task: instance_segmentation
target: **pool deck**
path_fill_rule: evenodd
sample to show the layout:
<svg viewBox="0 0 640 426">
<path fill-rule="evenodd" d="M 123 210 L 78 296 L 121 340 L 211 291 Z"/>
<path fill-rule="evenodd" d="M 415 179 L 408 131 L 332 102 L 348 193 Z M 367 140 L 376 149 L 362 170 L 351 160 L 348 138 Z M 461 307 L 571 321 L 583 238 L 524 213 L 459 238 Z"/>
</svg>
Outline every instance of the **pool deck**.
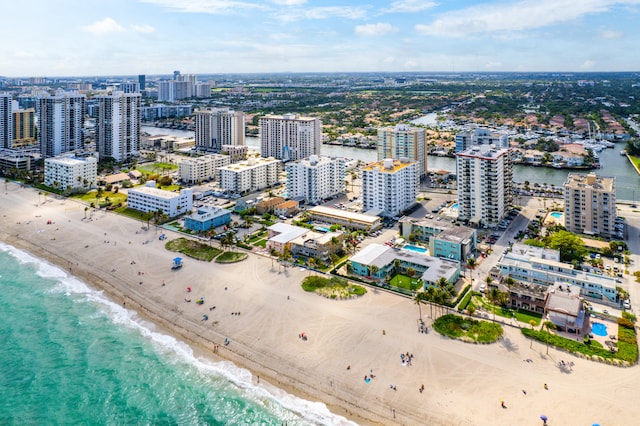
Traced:
<svg viewBox="0 0 640 426">
<path fill-rule="evenodd" d="M 545 225 L 553 225 L 557 224 L 560 225 L 565 226 L 564 213 L 556 212 L 548 212 L 546 216 L 544 221 Z M 556 217 L 552 216 L 552 213 L 560 213 L 562 217 Z"/>
</svg>

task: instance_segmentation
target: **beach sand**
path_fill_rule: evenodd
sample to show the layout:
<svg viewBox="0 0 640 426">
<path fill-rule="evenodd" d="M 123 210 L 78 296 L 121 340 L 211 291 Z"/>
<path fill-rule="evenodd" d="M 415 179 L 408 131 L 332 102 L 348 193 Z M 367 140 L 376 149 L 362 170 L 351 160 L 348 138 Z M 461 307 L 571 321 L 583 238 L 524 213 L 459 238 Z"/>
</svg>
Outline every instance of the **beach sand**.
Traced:
<svg viewBox="0 0 640 426">
<path fill-rule="evenodd" d="M 633 424 L 640 413 L 636 398 L 640 369 L 614 367 L 585 360 L 554 350 L 534 341 L 532 348 L 517 328 L 505 327 L 505 338 L 493 345 L 471 345 L 445 338 L 432 331 L 425 335 L 417 331 L 418 307 L 409 299 L 370 288 L 362 298 L 340 301 L 330 300 L 302 290 L 299 284 L 310 271 L 282 267 L 268 258 L 253 254 L 243 262 L 229 265 L 201 262 L 184 256 L 184 267 L 172 272 L 171 263 L 176 254 L 166 250 L 154 226 L 144 232 L 143 223 L 107 212 L 95 212 L 91 221 L 84 205 L 70 199 L 38 196 L 38 191 L 10 183 L 0 193 L 0 239 L 62 267 L 158 325 L 162 329 L 191 344 L 198 353 L 214 360 L 226 359 L 250 370 L 261 385 L 272 384 L 307 400 L 324 402 L 334 412 L 360 424 L 449 425 L 541 425 L 540 414 L 547 415 L 550 425 Z M 412 366 L 402 366 L 400 353 L 413 353 Z M 572 371 L 558 368 L 558 361 L 575 362 Z M 425 304 L 421 312 L 428 326 L 431 309 Z M 363 377 L 372 373 L 376 377 L 367 384 Z M 194 302 L 202 296 L 206 302 L 200 307 Z M 170 240 L 179 235 L 164 230 Z M 309 337 L 306 341 L 298 337 L 303 332 Z M 500 407 L 503 399 L 507 408 Z"/>
</svg>

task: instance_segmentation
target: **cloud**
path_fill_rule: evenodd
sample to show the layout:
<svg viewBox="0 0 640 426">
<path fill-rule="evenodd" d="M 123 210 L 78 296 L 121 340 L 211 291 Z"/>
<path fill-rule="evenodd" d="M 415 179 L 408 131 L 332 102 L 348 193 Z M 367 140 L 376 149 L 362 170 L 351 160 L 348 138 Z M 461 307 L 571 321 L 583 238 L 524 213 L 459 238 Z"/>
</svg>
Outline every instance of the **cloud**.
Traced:
<svg viewBox="0 0 640 426">
<path fill-rule="evenodd" d="M 274 3 L 278 5 L 289 6 L 306 4 L 307 0 L 271 0 L 273 4 Z"/>
<path fill-rule="evenodd" d="M 585 60 L 581 66 L 581 69 L 585 69 L 589 70 L 594 68 L 595 67 L 597 63 L 593 60 L 587 59 L 589 60 Z"/>
<path fill-rule="evenodd" d="M 609 30 L 602 30 L 600 33 L 600 37 L 604 39 L 616 39 L 624 37 L 624 33 L 619 31 Z"/>
<path fill-rule="evenodd" d="M 330 6 L 326 7 L 320 7 L 296 9 L 295 12 L 288 12 L 278 15 L 279 19 L 290 22 L 305 19 L 324 19 L 333 18 L 362 19 L 366 14 L 366 10 L 361 7 L 335 6 Z"/>
<path fill-rule="evenodd" d="M 111 18 L 107 17 L 90 25 L 80 27 L 81 30 L 87 32 L 91 33 L 95 35 L 105 35 L 111 33 L 124 32 L 127 30 Z"/>
<path fill-rule="evenodd" d="M 601 13 L 609 10 L 610 6 L 623 3 L 638 3 L 638 0 L 521 0 L 509 4 L 505 3 L 499 3 L 475 6 L 444 14 L 430 24 L 419 24 L 414 27 L 416 31 L 423 34 L 445 36 L 465 36 L 473 34 L 518 31 L 539 28 L 576 19 L 589 14 Z"/>
<path fill-rule="evenodd" d="M 416 12 L 428 9 L 435 7 L 437 3 L 431 1 L 415 0 L 400 0 L 398 1 L 394 1 L 388 9 L 385 9 L 386 12 Z"/>
<path fill-rule="evenodd" d="M 192 13 L 225 14 L 238 13 L 242 10 L 251 9 L 266 9 L 266 7 L 257 3 L 246 2 L 233 0 L 140 0 L 141 2 L 153 4 L 163 7 L 176 10 L 180 12 Z M 279 0 L 283 2 L 288 0 Z M 290 2 L 297 0 L 289 0 Z"/>
<path fill-rule="evenodd" d="M 133 31 L 139 33 L 151 33 L 155 31 L 155 29 L 153 26 L 146 24 L 138 25 L 134 24 L 130 26 Z"/>
<path fill-rule="evenodd" d="M 396 32 L 399 30 L 395 27 L 388 23 L 377 23 L 375 24 L 356 25 L 355 29 L 355 33 L 359 35 L 366 36 L 378 36 Z"/>
</svg>

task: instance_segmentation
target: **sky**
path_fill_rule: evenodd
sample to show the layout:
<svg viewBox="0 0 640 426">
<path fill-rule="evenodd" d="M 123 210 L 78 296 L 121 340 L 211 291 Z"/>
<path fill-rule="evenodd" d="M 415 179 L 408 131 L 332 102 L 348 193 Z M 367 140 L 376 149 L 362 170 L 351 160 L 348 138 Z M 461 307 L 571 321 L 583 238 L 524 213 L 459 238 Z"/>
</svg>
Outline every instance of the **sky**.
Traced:
<svg viewBox="0 0 640 426">
<path fill-rule="evenodd" d="M 0 8 L 1 23 L 0 77 L 168 74 L 177 69 L 184 74 L 322 72 L 515 72 L 555 71 L 559 72 L 640 71 L 640 57 L 636 50 L 640 35 L 640 0 L 272 0 L 30 0 L 4 1 Z"/>
</svg>

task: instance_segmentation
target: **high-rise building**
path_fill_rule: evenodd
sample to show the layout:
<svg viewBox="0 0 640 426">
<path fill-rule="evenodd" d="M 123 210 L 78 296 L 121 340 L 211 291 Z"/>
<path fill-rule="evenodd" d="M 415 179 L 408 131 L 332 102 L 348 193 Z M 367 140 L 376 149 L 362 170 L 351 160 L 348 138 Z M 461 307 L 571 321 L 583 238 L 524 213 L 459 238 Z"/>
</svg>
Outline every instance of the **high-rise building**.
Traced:
<svg viewBox="0 0 640 426">
<path fill-rule="evenodd" d="M 422 178 L 427 172 L 427 156 L 428 152 L 425 146 L 426 136 L 426 129 L 422 128 L 410 127 L 404 124 L 401 124 L 394 127 L 378 128 L 377 155 L 378 161 L 388 158 L 398 159 L 405 158 L 419 163 L 419 174 Z"/>
<path fill-rule="evenodd" d="M 321 147 L 321 135 L 322 123 L 318 118 L 304 117 L 294 114 L 286 114 L 281 116 L 277 115 L 267 115 L 259 119 L 261 146 L 261 157 L 273 157 L 286 162 L 290 160 L 294 161 L 306 158 L 312 155 L 320 155 Z"/>
<path fill-rule="evenodd" d="M 45 166 L 44 181 L 45 185 L 66 191 L 70 191 L 81 188 L 86 190 L 91 188 L 97 182 L 97 159 L 91 156 L 83 158 L 74 157 L 67 155 L 59 156 L 45 159 Z"/>
<path fill-rule="evenodd" d="M 119 90 L 125 93 L 136 93 L 140 92 L 140 86 L 138 82 L 122 82 L 124 83 L 120 83 Z"/>
<path fill-rule="evenodd" d="M 146 75 L 142 74 L 140 74 L 139 76 L 138 74 L 138 80 L 139 88 L 142 92 L 143 91 L 146 89 Z"/>
<path fill-rule="evenodd" d="M 85 96 L 74 92 L 65 92 L 59 89 L 55 94 L 45 93 L 39 97 L 38 139 L 42 157 L 45 158 L 54 157 L 66 152 L 84 148 L 84 136 L 83 132 L 85 105 Z"/>
<path fill-rule="evenodd" d="M 221 153 L 223 145 L 228 145 L 245 146 L 245 116 L 243 112 L 234 110 L 221 108 L 222 109 L 200 110 L 195 112 L 195 145 L 198 150 L 216 153 Z"/>
<path fill-rule="evenodd" d="M 386 217 L 396 216 L 413 205 L 416 201 L 419 181 L 419 163 L 406 160 L 385 159 L 382 161 L 369 164 L 362 169 L 362 198 L 364 211 L 375 210 L 378 215 Z"/>
<path fill-rule="evenodd" d="M 238 194 L 251 192 L 263 189 L 278 182 L 281 162 L 273 158 L 252 158 L 247 160 L 219 168 L 219 184 L 222 189 L 226 191 L 230 191 Z"/>
<path fill-rule="evenodd" d="M 13 137 L 12 142 L 12 147 L 19 147 L 36 144 L 37 141 L 35 127 L 35 111 L 32 107 L 27 109 L 19 109 L 12 112 L 13 119 L 12 122 L 12 133 Z"/>
<path fill-rule="evenodd" d="M 5 93 L 0 93 L 0 148 L 11 148 L 13 137 L 12 132 L 13 126 L 12 103 L 12 98 L 11 94 Z"/>
<path fill-rule="evenodd" d="M 141 115 L 141 93 L 125 93 L 117 91 L 109 94 L 97 96 L 98 106 L 98 116 L 96 122 L 96 145 L 101 157 L 109 157 L 120 162 L 129 161 L 139 153 Z"/>
<path fill-rule="evenodd" d="M 458 218 L 465 221 L 469 221 L 472 225 L 493 227 L 498 225 L 507 213 L 513 198 L 513 184 L 511 151 L 507 148 L 498 148 L 488 145 L 475 146 L 456 154 L 456 161 L 458 192 Z"/>
<path fill-rule="evenodd" d="M 585 174 L 569 173 L 564 184 L 565 212 L 565 227 L 572 232 L 593 235 L 599 235 L 606 238 L 615 237 L 616 209 L 616 198 L 615 177 L 607 177 L 599 176 L 594 173 Z"/>
<path fill-rule="evenodd" d="M 466 130 L 456 134 L 455 143 L 456 141 L 455 150 L 456 153 L 464 151 L 473 146 L 480 145 L 493 145 L 502 148 L 509 148 L 508 139 L 508 135 L 500 133 L 491 132 L 489 129 L 483 128 L 477 128 L 472 130 Z"/>
<path fill-rule="evenodd" d="M 345 160 L 341 158 L 320 157 L 313 155 L 306 159 L 286 163 L 287 180 L 286 182 L 287 194 L 289 198 L 302 198 L 308 203 L 321 203 L 325 199 L 335 195 L 344 191 L 345 183 Z"/>
</svg>

